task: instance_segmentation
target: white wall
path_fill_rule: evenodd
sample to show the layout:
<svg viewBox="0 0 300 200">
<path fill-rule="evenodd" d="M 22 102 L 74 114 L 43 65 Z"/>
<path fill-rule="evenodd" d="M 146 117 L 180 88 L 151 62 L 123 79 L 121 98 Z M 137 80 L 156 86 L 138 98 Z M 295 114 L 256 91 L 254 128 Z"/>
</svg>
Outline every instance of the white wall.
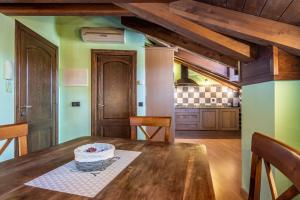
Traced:
<svg viewBox="0 0 300 200">
<path fill-rule="evenodd" d="M 174 128 L 174 79 L 173 75 L 174 53 L 174 49 L 170 48 L 150 47 L 145 49 L 146 57 L 146 116 L 172 116 L 172 121 L 171 138 L 173 142 L 175 133 Z M 164 134 L 160 133 L 157 138 L 161 140 Z"/>
</svg>

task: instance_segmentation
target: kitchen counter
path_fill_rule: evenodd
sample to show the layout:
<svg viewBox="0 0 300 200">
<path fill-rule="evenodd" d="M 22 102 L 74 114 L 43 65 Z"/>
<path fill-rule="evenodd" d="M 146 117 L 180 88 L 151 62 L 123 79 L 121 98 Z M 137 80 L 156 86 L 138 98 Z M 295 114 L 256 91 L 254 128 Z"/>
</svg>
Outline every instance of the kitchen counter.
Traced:
<svg viewBox="0 0 300 200">
<path fill-rule="evenodd" d="M 194 106 L 175 106 L 175 124 L 176 130 L 200 130 L 227 131 L 240 130 L 240 107 L 215 106 L 209 106 L 198 105 Z"/>
</svg>

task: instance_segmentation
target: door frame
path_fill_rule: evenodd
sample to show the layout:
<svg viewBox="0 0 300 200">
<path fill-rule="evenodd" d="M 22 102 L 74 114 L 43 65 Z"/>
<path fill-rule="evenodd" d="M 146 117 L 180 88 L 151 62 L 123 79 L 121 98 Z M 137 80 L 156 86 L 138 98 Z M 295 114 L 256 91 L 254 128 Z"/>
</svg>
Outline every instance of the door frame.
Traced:
<svg viewBox="0 0 300 200">
<path fill-rule="evenodd" d="M 58 47 L 43 37 L 32 30 L 21 23 L 19 21 L 15 20 L 15 72 L 15 121 L 16 123 L 21 122 L 19 118 L 20 114 L 20 108 L 19 110 L 20 104 L 19 98 L 20 82 L 20 69 L 22 66 L 20 65 L 21 61 L 21 50 L 20 46 L 21 38 L 20 32 L 23 31 L 30 35 L 34 38 L 46 44 L 55 50 L 55 54 L 54 71 L 54 81 L 53 81 L 55 92 L 55 126 L 54 134 L 55 134 L 54 142 L 54 146 L 58 144 L 58 126 L 59 128 L 58 119 L 59 96 L 58 68 L 59 51 Z M 18 149 L 18 144 L 16 140 L 15 143 L 15 148 Z M 15 155 L 18 156 L 18 151 L 16 151 Z"/>
<path fill-rule="evenodd" d="M 100 55 L 121 55 L 132 56 L 132 66 L 131 75 L 133 79 L 132 82 L 132 95 L 131 102 L 130 102 L 133 115 L 136 115 L 137 111 L 137 98 L 136 79 L 137 57 L 137 51 L 131 50 L 114 50 L 96 49 L 92 49 L 91 52 L 91 131 L 92 131 L 91 135 L 96 137 L 98 124 L 97 117 L 97 108 L 98 110 L 97 101 L 98 79 L 97 60 L 97 56 Z"/>
</svg>

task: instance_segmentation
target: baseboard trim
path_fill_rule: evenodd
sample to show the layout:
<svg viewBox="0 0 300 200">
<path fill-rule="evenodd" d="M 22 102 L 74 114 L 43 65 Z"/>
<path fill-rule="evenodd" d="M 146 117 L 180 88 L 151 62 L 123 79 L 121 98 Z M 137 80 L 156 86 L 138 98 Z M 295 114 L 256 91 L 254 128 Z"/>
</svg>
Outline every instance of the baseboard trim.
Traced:
<svg viewBox="0 0 300 200">
<path fill-rule="evenodd" d="M 248 199 L 248 194 L 241 186 L 240 191 L 240 193 L 243 199 L 246 200 Z"/>
</svg>

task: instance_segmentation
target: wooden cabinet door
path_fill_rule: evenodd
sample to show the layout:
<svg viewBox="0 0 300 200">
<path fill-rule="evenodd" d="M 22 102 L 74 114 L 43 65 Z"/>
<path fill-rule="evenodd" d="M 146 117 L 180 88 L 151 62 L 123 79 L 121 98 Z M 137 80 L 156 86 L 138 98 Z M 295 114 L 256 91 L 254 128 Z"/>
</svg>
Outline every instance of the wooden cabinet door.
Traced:
<svg viewBox="0 0 300 200">
<path fill-rule="evenodd" d="M 219 129 L 222 130 L 239 130 L 239 109 L 220 109 L 219 112 Z"/>
<path fill-rule="evenodd" d="M 201 130 L 216 130 L 218 127 L 218 109 L 200 109 L 201 128 Z"/>
<path fill-rule="evenodd" d="M 200 116 L 199 109 L 176 109 L 175 112 L 175 121 L 176 127 L 175 125 L 176 130 L 199 130 L 200 124 Z"/>
</svg>

